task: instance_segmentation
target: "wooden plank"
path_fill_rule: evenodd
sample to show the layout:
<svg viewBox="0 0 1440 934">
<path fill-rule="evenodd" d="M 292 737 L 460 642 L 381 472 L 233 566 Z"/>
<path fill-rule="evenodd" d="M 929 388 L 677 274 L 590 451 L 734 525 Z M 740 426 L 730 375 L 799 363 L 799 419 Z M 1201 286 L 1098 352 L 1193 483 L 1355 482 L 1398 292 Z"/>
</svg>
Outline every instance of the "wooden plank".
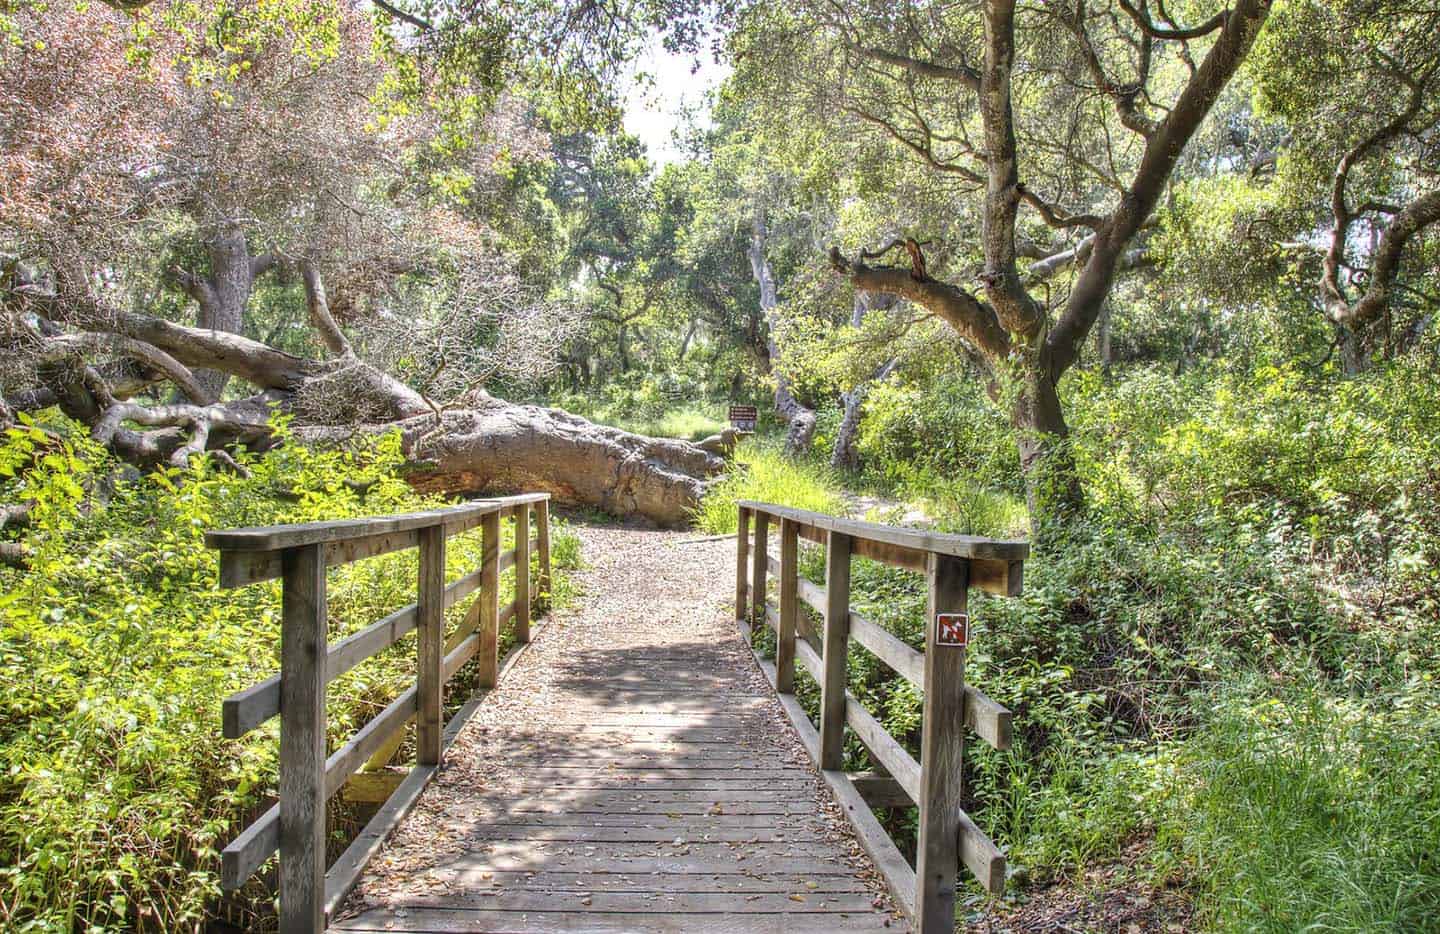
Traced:
<svg viewBox="0 0 1440 934">
<path fill-rule="evenodd" d="M 821 774 L 849 820 L 863 849 L 880 871 L 897 905 L 907 911 L 916 888 L 916 880 L 914 871 L 874 815 L 869 806 L 850 782 L 846 773 L 839 770 L 821 770 Z M 777 695 L 787 716 L 813 760 L 818 762 L 820 746 L 819 735 L 808 719 L 803 708 L 794 695 Z M 760 660 L 760 665 L 773 687 L 775 675 L 773 667 Z"/>
<path fill-rule="evenodd" d="M 441 667 L 443 655 L 444 633 L 443 591 L 446 566 L 446 554 L 444 528 L 432 525 L 420 531 L 418 581 L 417 661 L 416 760 L 418 765 L 436 765 L 440 762 L 443 707 L 443 681 Z"/>
<path fill-rule="evenodd" d="M 847 930 L 886 931 L 873 911 L 747 914 L 741 926 L 725 912 L 698 913 L 663 910 L 648 912 L 593 912 L 586 909 L 515 912 L 475 909 L 432 908 L 408 906 L 403 918 L 379 908 L 336 924 L 335 930 L 387 932 L 420 931 L 442 934 L 449 932 L 496 932 L 500 934 L 523 931 L 533 934 L 572 934 L 581 930 L 590 934 L 734 934 L 738 929 L 753 934 L 842 934 Z"/>
<path fill-rule="evenodd" d="M 479 633 L 474 631 L 456 642 L 455 648 L 448 652 L 442 662 L 442 678 L 446 682 L 452 679 L 459 670 L 463 666 L 478 654 L 481 644 Z M 499 626 L 503 628 L 504 624 L 516 613 L 516 605 L 512 602 L 502 609 L 499 616 Z"/>
<path fill-rule="evenodd" d="M 339 791 L 349 776 L 353 774 L 398 731 L 402 730 L 415 713 L 419 704 L 417 688 L 413 686 L 404 691 L 367 723 L 346 743 L 329 756 L 325 763 L 324 783 L 326 798 Z"/>
<path fill-rule="evenodd" d="M 803 526 L 921 551 L 957 557 L 1020 561 L 1028 557 L 1030 547 L 1026 541 L 1003 540 L 939 533 L 847 519 L 755 501 L 741 500 L 738 505 L 777 519 L 792 518 Z"/>
<path fill-rule="evenodd" d="M 281 575 L 281 557 L 279 551 L 222 551 L 220 555 L 220 588 L 229 589 L 277 578 Z M 411 530 L 402 532 L 386 532 L 329 544 L 326 548 L 326 565 L 331 567 L 411 548 L 416 545 L 416 531 Z"/>
<path fill-rule="evenodd" d="M 741 505 L 738 510 L 736 545 L 736 580 L 734 616 L 737 621 L 746 621 L 750 617 L 747 608 L 747 597 L 749 590 L 748 568 L 749 542 L 749 523 L 750 511 Z M 747 625 L 745 632 L 746 641 L 749 642 L 749 630 Z"/>
<path fill-rule="evenodd" d="M 924 655 L 882 627 L 853 612 L 849 615 L 851 636 L 864 647 L 917 687 L 924 689 Z"/>
<path fill-rule="evenodd" d="M 283 557 L 281 679 L 282 715 L 279 770 L 278 840 L 281 857 L 279 872 L 279 924 L 282 934 L 299 934 L 318 930 L 323 924 L 323 893 L 325 866 L 325 800 L 324 773 L 326 741 L 325 666 L 327 651 L 327 615 L 324 544 L 312 544 L 287 551 Z"/>
<path fill-rule="evenodd" d="M 968 561 L 932 554 L 928 574 L 924 706 L 922 716 L 921 765 L 914 916 L 923 934 L 953 934 L 954 904 L 957 885 L 963 765 L 965 646 L 939 643 L 937 614 L 967 612 Z"/>
<path fill-rule="evenodd" d="M 209 531 L 204 538 L 207 547 L 224 551 L 260 552 L 279 550 L 317 544 L 327 544 L 417 530 L 424 527 L 457 523 L 467 518 L 495 513 L 503 507 L 500 500 L 482 500 L 451 507 L 412 513 L 370 518 L 319 521 L 309 523 Z"/>
<path fill-rule="evenodd" d="M 769 519 L 764 513 L 757 513 L 754 517 L 754 528 L 752 549 L 751 590 L 751 618 L 753 626 L 760 626 L 764 618 L 763 610 L 767 597 L 767 574 L 769 562 L 768 547 L 768 533 Z"/>
<path fill-rule="evenodd" d="M 1019 596 L 1023 590 L 1023 561 L 981 560 L 971 561 L 970 587 L 1002 596 L 1012 597 Z"/>
<path fill-rule="evenodd" d="M 847 653 L 849 624 L 850 536 L 833 531 L 828 535 L 826 565 L 826 601 L 821 711 L 820 718 L 821 755 L 819 764 L 822 769 L 836 770 L 842 768 L 843 756 L 847 674 Z"/>
<path fill-rule="evenodd" d="M 350 776 L 340 792 L 344 800 L 353 803 L 382 804 L 393 795 L 409 774 L 408 770 L 385 769 L 377 771 L 358 771 Z"/>
<path fill-rule="evenodd" d="M 723 913 L 737 917 L 737 928 L 745 926 L 738 918 L 756 914 L 798 914 L 811 912 L 871 914 L 873 908 L 871 895 L 860 887 L 841 888 L 833 882 L 823 891 L 809 888 L 802 882 L 794 882 L 788 890 L 741 897 L 732 891 L 672 892 L 666 897 L 656 899 L 650 890 L 572 892 L 567 899 L 550 890 L 530 891 L 505 888 L 474 894 L 405 897 L 405 907 L 476 909 L 524 913 L 583 909 L 587 915 L 621 913 L 629 915 L 660 910 L 684 914 L 706 914 Z"/>
<path fill-rule="evenodd" d="M 878 808 L 913 807 L 913 799 L 893 777 L 875 772 L 847 773 L 852 784 L 870 807 Z"/>
<path fill-rule="evenodd" d="M 530 586 L 531 558 L 530 543 L 531 507 L 527 504 L 516 506 L 514 564 L 516 570 L 514 607 L 515 611 L 515 638 L 518 643 L 528 643 L 531 638 L 530 629 L 532 601 Z"/>
<path fill-rule="evenodd" d="M 233 891 L 241 887 L 268 858 L 275 852 L 279 845 L 279 805 L 272 805 L 225 847 L 221 854 L 221 888 L 226 891 Z"/>
<path fill-rule="evenodd" d="M 920 764 L 901 746 L 853 695 L 847 692 L 846 711 L 846 721 L 873 756 L 895 779 L 910 797 L 911 801 L 918 801 L 920 796 L 921 774 Z"/>
<path fill-rule="evenodd" d="M 798 593 L 801 599 L 818 613 L 824 614 L 826 606 L 826 596 L 824 588 L 804 578 L 799 578 L 798 583 Z"/>
<path fill-rule="evenodd" d="M 480 607 L 478 633 L 478 665 L 476 684 L 482 688 L 492 688 L 496 685 L 498 676 L 499 579 L 500 519 L 498 512 L 484 515 L 482 525 L 482 580 L 478 599 Z"/>
<path fill-rule="evenodd" d="M 984 832 L 980 830 L 963 810 L 959 814 L 959 858 L 990 894 L 997 896 L 1003 894 L 1006 876 L 1006 857 Z"/>
<path fill-rule="evenodd" d="M 908 570 L 921 571 L 925 570 L 926 551 L 889 542 L 859 537 L 853 539 L 853 555 Z"/>
<path fill-rule="evenodd" d="M 825 670 L 823 659 L 808 642 L 797 641 L 797 658 L 804 666 L 812 678 L 818 684 L 823 683 Z"/>
<path fill-rule="evenodd" d="M 794 680 L 798 607 L 798 533 L 794 521 L 787 519 L 781 522 L 781 553 L 778 581 L 780 609 L 777 630 L 776 668 L 777 673 L 776 690 L 780 693 L 794 693 Z"/>
<path fill-rule="evenodd" d="M 974 731 L 996 749 L 1005 750 L 1011 748 L 1013 735 L 1013 713 L 971 685 L 965 684 L 964 724 Z"/>
</svg>

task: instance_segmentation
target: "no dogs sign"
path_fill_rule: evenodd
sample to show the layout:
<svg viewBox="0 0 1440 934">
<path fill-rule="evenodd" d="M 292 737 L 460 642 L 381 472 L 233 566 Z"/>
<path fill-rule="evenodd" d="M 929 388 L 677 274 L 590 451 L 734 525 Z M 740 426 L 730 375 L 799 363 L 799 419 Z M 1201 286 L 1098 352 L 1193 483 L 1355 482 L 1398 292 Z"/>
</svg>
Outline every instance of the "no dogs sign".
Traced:
<svg viewBox="0 0 1440 934">
<path fill-rule="evenodd" d="M 942 613 L 936 615 L 936 644 L 943 646 L 965 646 L 968 641 L 968 615 L 961 613 Z"/>
</svg>

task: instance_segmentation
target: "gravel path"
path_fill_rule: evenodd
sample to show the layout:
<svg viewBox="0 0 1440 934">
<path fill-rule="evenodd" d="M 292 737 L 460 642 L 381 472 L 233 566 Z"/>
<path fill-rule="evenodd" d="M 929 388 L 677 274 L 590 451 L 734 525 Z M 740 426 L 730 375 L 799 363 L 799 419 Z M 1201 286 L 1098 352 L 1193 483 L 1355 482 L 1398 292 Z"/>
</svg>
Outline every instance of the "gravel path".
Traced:
<svg viewBox="0 0 1440 934">
<path fill-rule="evenodd" d="M 673 532 L 579 525 L 586 568 L 576 574 L 583 593 L 574 608 L 548 622 L 457 736 L 442 770 L 357 886 L 337 929 L 368 931 L 831 931 L 905 928 L 733 625 L 734 541 Z"/>
</svg>

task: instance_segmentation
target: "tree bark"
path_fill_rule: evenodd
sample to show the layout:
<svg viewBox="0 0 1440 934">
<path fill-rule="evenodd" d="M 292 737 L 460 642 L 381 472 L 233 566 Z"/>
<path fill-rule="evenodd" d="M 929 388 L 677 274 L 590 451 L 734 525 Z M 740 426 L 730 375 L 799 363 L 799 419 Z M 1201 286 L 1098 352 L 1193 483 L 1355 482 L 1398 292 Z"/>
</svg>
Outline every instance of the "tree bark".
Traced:
<svg viewBox="0 0 1440 934">
<path fill-rule="evenodd" d="M 833 447 L 830 462 L 831 466 L 846 471 L 857 471 L 862 464 L 856 446 L 863 404 L 871 385 L 888 377 L 898 365 L 898 357 L 891 357 L 868 377 L 862 379 L 850 389 L 842 393 L 842 416 Z M 873 308 L 890 308 L 896 303 L 894 297 L 883 293 L 869 293 L 857 289 L 852 307 L 851 326 L 857 329 L 862 326 L 866 312 Z"/>
<path fill-rule="evenodd" d="M 724 470 L 724 459 L 687 442 L 651 438 L 595 424 L 559 409 L 515 404 L 491 398 L 472 408 L 444 413 L 438 425 L 432 416 L 422 416 L 379 427 L 381 431 L 398 428 L 415 466 L 407 479 L 420 490 L 450 493 L 481 493 L 517 490 L 550 492 L 562 502 L 594 507 L 616 515 L 640 517 L 667 528 L 687 526 L 710 477 Z M 313 438 L 336 437 L 333 428 L 308 433 Z"/>
<path fill-rule="evenodd" d="M 1056 523 L 1063 523 L 1083 512 L 1085 500 L 1071 446 L 1068 427 L 1055 383 L 1041 367 L 1029 367 L 1024 374 L 1022 387 L 1011 414 L 1011 420 L 1016 430 L 1021 463 L 1026 483 L 1026 494 L 1033 535 L 1039 541 Z"/>
<path fill-rule="evenodd" d="M 205 244 L 210 267 L 210 275 L 203 277 L 179 270 L 171 270 L 171 277 L 198 305 L 196 323 L 199 328 L 230 334 L 240 334 L 243 330 L 244 319 L 255 278 L 272 267 L 275 261 L 269 256 L 255 257 L 251 255 L 243 230 L 239 225 L 226 223 Z M 204 368 L 197 371 L 194 377 L 210 399 L 219 400 L 232 374 L 221 370 Z"/>
<path fill-rule="evenodd" d="M 788 424 L 785 447 L 787 455 L 795 456 L 808 451 L 812 443 L 816 422 L 815 412 L 803 405 L 792 391 L 790 380 L 782 368 L 776 365 L 779 355 L 779 349 L 774 336 L 778 328 L 778 289 L 767 255 L 768 229 L 763 211 L 758 211 L 754 220 L 752 237 L 748 255 L 754 278 L 760 290 L 760 307 L 766 323 L 766 346 L 776 384 L 774 399 L 775 410 Z"/>
</svg>

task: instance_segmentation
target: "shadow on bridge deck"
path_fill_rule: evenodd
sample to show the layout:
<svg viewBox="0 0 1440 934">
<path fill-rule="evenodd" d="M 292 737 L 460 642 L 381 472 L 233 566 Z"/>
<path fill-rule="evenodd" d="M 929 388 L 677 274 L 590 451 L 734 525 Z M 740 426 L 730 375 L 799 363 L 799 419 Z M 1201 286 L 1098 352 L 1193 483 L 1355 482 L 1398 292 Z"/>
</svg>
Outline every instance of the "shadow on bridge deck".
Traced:
<svg viewBox="0 0 1440 934">
<path fill-rule="evenodd" d="M 673 534 L 605 529 L 582 610 L 549 623 L 479 708 L 446 754 L 444 767 L 365 875 L 332 929 L 348 931 L 822 932 L 906 929 L 792 729 L 718 599 L 732 555 L 724 541 L 677 551 Z"/>
</svg>

